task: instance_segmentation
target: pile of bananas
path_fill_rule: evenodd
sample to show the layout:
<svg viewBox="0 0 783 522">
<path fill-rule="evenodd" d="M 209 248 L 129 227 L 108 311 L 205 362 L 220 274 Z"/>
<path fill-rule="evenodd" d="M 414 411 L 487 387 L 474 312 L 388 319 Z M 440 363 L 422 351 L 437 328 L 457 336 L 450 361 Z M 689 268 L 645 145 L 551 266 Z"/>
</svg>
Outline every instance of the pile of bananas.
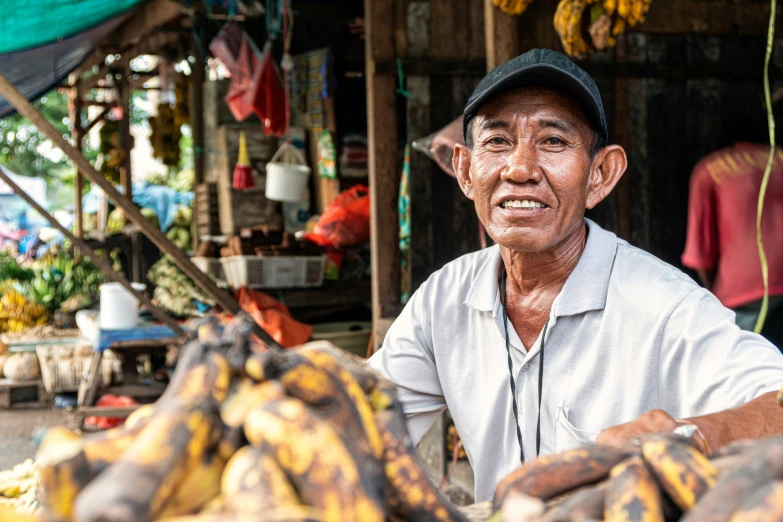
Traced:
<svg viewBox="0 0 783 522">
<path fill-rule="evenodd" d="M 25 461 L 13 467 L 13 469 L 0 472 L 0 506 L 12 508 L 17 512 L 27 514 L 34 514 L 40 510 L 40 505 L 37 500 L 38 492 L 38 483 L 34 473 L 35 467 L 32 458 Z"/>
<path fill-rule="evenodd" d="M 45 324 L 49 318 L 45 307 L 39 304 L 31 302 L 21 293 L 17 290 L 12 288 L 5 292 L 0 299 L 0 333 L 23 333 L 37 325 Z"/>
<path fill-rule="evenodd" d="M 199 303 L 211 307 L 215 305 L 214 300 L 192 281 L 186 274 L 182 272 L 168 256 L 164 257 L 153 265 L 148 273 L 148 280 L 156 286 L 153 295 L 157 305 L 180 317 L 189 317 L 199 311 Z"/>
<path fill-rule="evenodd" d="M 121 178 L 120 173 L 120 168 L 126 157 L 127 153 L 124 148 L 120 145 L 120 127 L 118 121 L 106 120 L 102 125 L 99 132 L 100 142 L 100 146 L 99 151 L 101 155 L 100 162 L 100 171 L 104 176 L 108 180 L 115 184 L 120 182 Z"/>
<path fill-rule="evenodd" d="M 23 267 L 11 256 L 0 251 L 0 282 L 8 280 L 24 281 L 28 281 L 33 278 L 34 274 L 32 270 Z"/>
<path fill-rule="evenodd" d="M 614 47 L 617 37 L 624 32 L 627 26 L 633 27 L 644 22 L 652 0 L 560 0 L 554 16 L 554 27 L 558 34 L 566 53 L 571 57 L 582 58 L 592 51 Z M 583 28 L 587 28 L 591 43 L 586 40 L 583 32 Z"/>
<path fill-rule="evenodd" d="M 36 462 L 45 520 L 92 522 L 141 522 L 163 520 L 174 522 L 260 521 L 383 522 L 387 520 L 462 522 L 468 520 L 434 488 L 417 458 L 394 387 L 353 356 L 324 341 L 281 352 L 256 352 L 251 349 L 252 324 L 246 316 L 237 316 L 222 334 L 215 319 L 204 320 L 194 328 L 196 338 L 185 344 L 175 373 L 163 396 L 154 404 L 137 409 L 124 426 L 82 438 L 60 427 L 45 434 Z"/>
<path fill-rule="evenodd" d="M 532 2 L 534 0 L 492 0 L 493 4 L 506 14 L 517 16 L 521 15 Z"/>
<path fill-rule="evenodd" d="M 50 314 L 60 307 L 63 302 L 76 295 L 91 295 L 97 293 L 100 285 L 103 281 L 103 274 L 92 262 L 89 258 L 81 257 L 76 259 L 63 255 L 56 256 L 49 255 L 44 258 L 37 260 L 33 266 L 35 277 L 27 284 L 27 294 L 34 302 L 43 305 Z"/>
<path fill-rule="evenodd" d="M 530 522 L 556 522 L 598 520 L 610 522 L 690 522 L 711 521 L 739 522 L 783 520 L 783 437 L 773 437 L 756 441 L 741 441 L 725 447 L 707 458 L 692 445 L 693 426 L 690 433 L 667 433 L 646 436 L 623 447 L 595 445 L 533 460 L 505 478 L 497 487 L 493 503 L 497 518 L 517 520 L 513 514 L 524 506 L 526 520 Z"/>
<path fill-rule="evenodd" d="M 167 237 L 180 249 L 187 252 L 191 251 L 193 247 L 192 236 L 192 228 L 193 212 L 191 207 L 184 205 L 180 205 L 177 210 L 173 219 L 172 226 L 167 232 Z"/>
<path fill-rule="evenodd" d="M 175 112 L 168 103 L 162 103 L 157 106 L 158 115 L 149 118 L 149 123 L 151 127 L 150 141 L 153 152 L 153 157 L 161 160 L 162 163 L 167 166 L 178 166 L 180 159 L 180 140 L 182 136 L 180 126 L 175 123 Z"/>
</svg>

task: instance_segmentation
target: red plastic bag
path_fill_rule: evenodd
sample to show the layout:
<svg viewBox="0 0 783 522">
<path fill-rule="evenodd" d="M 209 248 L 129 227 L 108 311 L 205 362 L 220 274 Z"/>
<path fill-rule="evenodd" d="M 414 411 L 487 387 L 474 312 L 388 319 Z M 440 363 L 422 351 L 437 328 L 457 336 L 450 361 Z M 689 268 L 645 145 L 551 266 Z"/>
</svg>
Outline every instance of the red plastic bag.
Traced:
<svg viewBox="0 0 783 522">
<path fill-rule="evenodd" d="M 237 68 L 240 50 L 242 45 L 244 32 L 239 24 L 234 22 L 231 22 L 224 25 L 209 45 L 210 50 L 214 56 L 220 59 L 233 76 Z"/>
<path fill-rule="evenodd" d="M 370 236 L 370 207 L 369 188 L 363 185 L 357 185 L 340 194 L 328 205 L 316 226 L 313 233 L 306 235 L 307 239 L 316 243 L 321 246 L 337 248 L 343 248 L 359 244 L 368 240 Z"/>
<path fill-rule="evenodd" d="M 253 107 L 264 126 L 264 135 L 268 135 L 283 136 L 287 129 L 286 106 L 285 93 L 278 69 L 271 51 L 271 43 L 266 43 L 262 59 L 261 71 L 253 103 Z"/>
<path fill-rule="evenodd" d="M 139 404 L 133 398 L 126 396 L 119 396 L 112 394 L 105 394 L 96 402 L 96 406 L 113 407 L 133 406 Z M 108 429 L 122 425 L 125 421 L 125 418 L 109 417 L 103 417 L 89 416 L 84 421 L 85 425 L 97 427 L 102 430 Z"/>
<path fill-rule="evenodd" d="M 243 287 L 238 290 L 237 297 L 240 307 L 252 317 L 259 326 L 272 336 L 275 341 L 285 348 L 301 345 L 309 340 L 312 333 L 312 326 L 299 322 L 292 318 L 288 309 L 284 304 L 268 295 L 248 288 Z"/>
<path fill-rule="evenodd" d="M 258 52 L 252 40 L 244 33 L 236 65 L 225 99 L 236 121 L 242 121 L 254 113 L 254 104 L 257 88 L 260 82 L 262 68 Z"/>
</svg>

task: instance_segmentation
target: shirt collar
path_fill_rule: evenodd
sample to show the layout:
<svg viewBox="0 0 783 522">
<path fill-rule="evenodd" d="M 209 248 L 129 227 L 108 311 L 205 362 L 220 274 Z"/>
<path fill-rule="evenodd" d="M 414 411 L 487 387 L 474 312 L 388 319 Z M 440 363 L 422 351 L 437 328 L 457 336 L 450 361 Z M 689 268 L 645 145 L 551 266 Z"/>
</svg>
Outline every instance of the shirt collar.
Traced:
<svg viewBox="0 0 783 522">
<path fill-rule="evenodd" d="M 576 315 L 593 310 L 600 310 L 605 307 L 607 294 L 617 247 L 617 239 L 615 234 L 605 230 L 589 219 L 585 219 L 589 232 L 585 248 L 579 261 L 563 287 L 554 310 L 556 316 Z M 470 287 L 464 304 L 478 311 L 493 312 L 495 302 L 499 295 L 499 280 L 502 263 L 499 247 L 495 244 L 475 267 Z"/>
</svg>

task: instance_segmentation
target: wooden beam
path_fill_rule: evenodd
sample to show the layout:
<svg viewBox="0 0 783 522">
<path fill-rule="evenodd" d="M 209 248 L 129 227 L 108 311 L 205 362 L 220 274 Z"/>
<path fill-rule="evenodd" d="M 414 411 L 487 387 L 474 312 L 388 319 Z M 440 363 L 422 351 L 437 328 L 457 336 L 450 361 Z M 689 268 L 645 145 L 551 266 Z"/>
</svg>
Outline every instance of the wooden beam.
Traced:
<svg viewBox="0 0 783 522">
<path fill-rule="evenodd" d="M 32 123 L 72 160 L 78 169 L 82 171 L 88 179 L 102 189 L 106 196 L 125 212 L 126 217 L 140 228 L 160 250 L 169 255 L 177 266 L 225 310 L 233 314 L 240 312 L 240 307 L 234 298 L 216 285 L 214 281 L 195 266 L 186 255 L 171 242 L 150 220 L 146 219 L 132 202 L 117 191 L 112 184 L 91 165 L 88 160 L 75 149 L 33 106 L 4 76 L 0 74 L 0 94 L 24 117 Z M 266 332 L 259 329 L 256 336 L 271 348 L 283 348 Z"/>
<path fill-rule="evenodd" d="M 391 23 L 394 19 L 394 6 L 392 0 L 365 0 L 367 101 L 368 119 L 368 147 L 369 179 L 371 203 L 371 255 L 373 311 L 375 324 L 380 320 L 383 307 L 385 303 L 400 303 L 400 263 L 398 209 L 399 175 L 397 163 L 398 150 L 397 139 L 395 77 L 377 75 L 375 66 L 376 60 L 393 60 L 395 56 L 395 33 Z M 375 336 L 376 347 L 380 339 Z"/>
<path fill-rule="evenodd" d="M 767 33 L 770 11 L 768 2 L 755 3 L 701 0 L 692 1 L 664 1 L 653 3 L 644 23 L 628 30 L 630 32 L 675 34 L 694 34 L 726 35 L 731 34 L 753 36 L 761 36 Z M 780 10 L 776 18 L 780 22 Z"/>
<path fill-rule="evenodd" d="M 108 115 L 111 110 L 111 107 L 106 107 L 92 120 L 88 124 L 84 126 L 83 131 L 83 135 L 87 134 L 99 123 Z"/>
<path fill-rule="evenodd" d="M 98 268 L 110 279 L 118 282 L 148 308 L 154 316 L 173 330 L 175 334 L 181 336 L 185 333 L 174 320 L 150 301 L 145 294 L 134 289 L 130 283 L 99 256 L 88 245 L 84 240 L 76 236 L 63 226 L 31 197 L 17 185 L 13 181 L 4 171 L 0 168 L 0 178 L 19 196 L 29 204 L 54 227 L 62 233 L 93 261 Z"/>
<path fill-rule="evenodd" d="M 118 30 L 117 46 L 121 51 L 147 37 L 148 33 L 155 28 L 168 23 L 185 13 L 185 7 L 181 4 L 177 3 L 172 0 L 155 0 L 145 4 L 134 13 L 129 20 L 124 23 Z"/>
<path fill-rule="evenodd" d="M 511 16 L 504 13 L 492 3 L 492 0 L 484 0 L 486 60 L 487 72 L 520 54 L 520 46 L 519 21 L 518 17 Z"/>
</svg>

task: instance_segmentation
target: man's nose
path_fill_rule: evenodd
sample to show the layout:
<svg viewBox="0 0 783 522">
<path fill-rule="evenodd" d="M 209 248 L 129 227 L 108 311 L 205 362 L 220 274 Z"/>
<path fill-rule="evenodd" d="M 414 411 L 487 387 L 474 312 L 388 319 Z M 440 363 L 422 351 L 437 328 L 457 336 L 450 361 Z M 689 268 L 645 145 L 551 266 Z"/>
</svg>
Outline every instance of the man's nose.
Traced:
<svg viewBox="0 0 783 522">
<path fill-rule="evenodd" d="M 519 141 L 515 147 L 507 156 L 507 164 L 501 175 L 501 180 L 517 183 L 525 183 L 531 181 L 536 183 L 541 181 L 543 174 L 538 164 L 536 150 L 531 140 L 524 139 Z"/>
</svg>

